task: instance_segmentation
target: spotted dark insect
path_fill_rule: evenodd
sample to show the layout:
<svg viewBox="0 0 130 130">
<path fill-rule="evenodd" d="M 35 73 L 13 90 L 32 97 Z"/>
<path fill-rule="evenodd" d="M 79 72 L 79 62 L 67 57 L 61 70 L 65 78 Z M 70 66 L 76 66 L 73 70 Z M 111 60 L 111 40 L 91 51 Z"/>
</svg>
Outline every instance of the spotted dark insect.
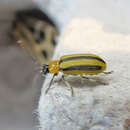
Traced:
<svg viewBox="0 0 130 130">
<path fill-rule="evenodd" d="M 36 9 L 25 10 L 17 11 L 16 14 L 14 21 L 12 23 L 12 28 L 11 32 L 14 38 L 18 41 L 20 41 L 24 47 L 31 55 L 32 56 L 37 59 L 37 60 L 41 65 L 49 62 L 53 54 L 56 43 L 57 42 L 53 40 L 56 39 L 58 35 L 58 30 L 56 26 L 52 20 L 44 13 L 40 10 L 35 8 Z"/>
</svg>

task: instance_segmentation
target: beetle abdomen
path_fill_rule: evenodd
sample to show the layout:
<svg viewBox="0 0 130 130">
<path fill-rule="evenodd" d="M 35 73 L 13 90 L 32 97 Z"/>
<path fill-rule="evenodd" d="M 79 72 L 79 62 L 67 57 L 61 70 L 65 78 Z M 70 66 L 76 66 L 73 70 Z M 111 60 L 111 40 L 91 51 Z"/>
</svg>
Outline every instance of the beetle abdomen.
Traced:
<svg viewBox="0 0 130 130">
<path fill-rule="evenodd" d="M 97 56 L 93 54 L 74 54 L 70 55 L 66 55 L 61 57 L 60 60 L 59 65 L 61 73 L 62 71 L 65 74 L 75 74 L 84 75 L 82 74 L 88 75 L 86 74 L 92 75 L 97 74 L 103 72 L 106 68 L 106 64 L 104 60 L 98 56 Z"/>
</svg>

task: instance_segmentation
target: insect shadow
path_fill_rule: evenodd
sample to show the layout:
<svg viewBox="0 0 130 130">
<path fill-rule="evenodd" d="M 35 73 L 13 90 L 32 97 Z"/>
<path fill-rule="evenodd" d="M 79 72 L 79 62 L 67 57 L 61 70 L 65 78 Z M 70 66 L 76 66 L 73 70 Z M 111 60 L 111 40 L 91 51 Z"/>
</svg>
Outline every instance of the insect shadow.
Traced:
<svg viewBox="0 0 130 130">
<path fill-rule="evenodd" d="M 99 77 L 98 75 L 98 77 L 94 76 L 81 76 L 83 77 L 79 76 L 67 76 L 63 79 L 65 79 L 65 81 L 69 83 L 71 87 L 78 88 L 84 87 L 82 88 L 87 87 L 96 87 L 102 85 L 108 85 L 109 83 L 107 82 L 109 82 L 107 78 L 107 80 L 102 76 Z M 64 84 L 66 86 L 62 80 L 60 79 L 58 82 L 59 85 L 63 85 Z M 56 82 L 58 81 L 53 81 Z"/>
</svg>

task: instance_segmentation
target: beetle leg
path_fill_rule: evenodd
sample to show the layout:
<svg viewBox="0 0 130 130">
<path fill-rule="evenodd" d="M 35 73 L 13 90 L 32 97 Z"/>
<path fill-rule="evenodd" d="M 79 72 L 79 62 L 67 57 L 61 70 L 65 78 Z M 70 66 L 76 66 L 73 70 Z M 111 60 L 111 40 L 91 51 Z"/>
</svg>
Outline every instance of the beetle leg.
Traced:
<svg viewBox="0 0 130 130">
<path fill-rule="evenodd" d="M 84 83 L 84 79 L 90 79 L 88 77 L 81 75 L 80 76 L 82 85 Z"/>
<path fill-rule="evenodd" d="M 47 89 L 46 88 L 45 94 L 47 94 L 51 86 L 55 76 L 57 75 L 55 74 L 54 74 L 51 80 Z"/>
<path fill-rule="evenodd" d="M 107 85 L 107 83 L 94 79 L 84 76 L 81 77 L 90 81 L 95 82 L 96 82 L 100 84 Z"/>
<path fill-rule="evenodd" d="M 74 96 L 73 88 L 72 87 L 65 79 L 64 75 L 62 75 L 62 79 L 63 81 L 66 85 L 67 86 L 71 89 L 71 95 Z"/>
<path fill-rule="evenodd" d="M 91 79 L 87 77 L 82 75 L 81 78 L 85 79 L 89 79 L 87 80 Z"/>
<path fill-rule="evenodd" d="M 102 72 L 105 74 L 111 74 L 115 71 L 111 71 L 109 72 Z"/>
</svg>

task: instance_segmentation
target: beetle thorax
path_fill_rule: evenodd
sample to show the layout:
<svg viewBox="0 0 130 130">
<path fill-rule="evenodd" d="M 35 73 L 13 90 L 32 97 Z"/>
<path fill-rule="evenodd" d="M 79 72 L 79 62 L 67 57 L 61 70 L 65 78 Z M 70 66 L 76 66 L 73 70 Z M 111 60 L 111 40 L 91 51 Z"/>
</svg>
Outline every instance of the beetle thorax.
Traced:
<svg viewBox="0 0 130 130">
<path fill-rule="evenodd" d="M 50 62 L 49 67 L 49 72 L 55 74 L 57 74 L 59 71 L 59 61 L 57 60 Z"/>
</svg>

